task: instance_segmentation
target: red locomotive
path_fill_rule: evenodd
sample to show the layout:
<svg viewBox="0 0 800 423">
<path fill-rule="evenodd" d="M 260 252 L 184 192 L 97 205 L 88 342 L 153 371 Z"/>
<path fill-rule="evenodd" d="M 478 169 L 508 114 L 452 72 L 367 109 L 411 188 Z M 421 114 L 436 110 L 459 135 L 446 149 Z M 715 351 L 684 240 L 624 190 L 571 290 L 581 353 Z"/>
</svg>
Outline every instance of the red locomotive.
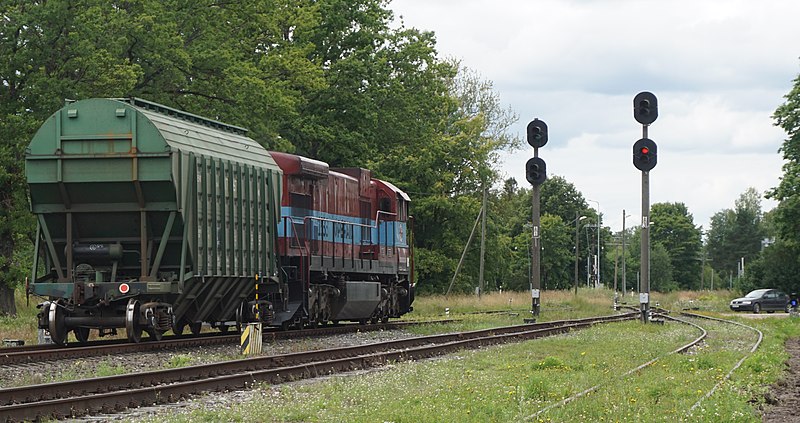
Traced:
<svg viewBox="0 0 800 423">
<path fill-rule="evenodd" d="M 285 322 L 284 326 L 299 323 L 299 319 L 306 320 L 310 326 L 340 321 L 385 322 L 390 317 L 398 317 L 411 310 L 413 298 L 413 255 L 410 241 L 408 207 L 411 200 L 404 192 L 388 182 L 372 178 L 370 170 L 359 168 L 330 169 L 326 163 L 292 154 L 269 152 L 283 172 L 283 187 L 281 209 L 281 220 L 278 230 L 278 254 L 282 259 L 282 268 L 289 271 L 288 279 L 299 281 L 308 295 L 304 303 L 305 313 L 295 313 L 295 322 Z"/>
</svg>

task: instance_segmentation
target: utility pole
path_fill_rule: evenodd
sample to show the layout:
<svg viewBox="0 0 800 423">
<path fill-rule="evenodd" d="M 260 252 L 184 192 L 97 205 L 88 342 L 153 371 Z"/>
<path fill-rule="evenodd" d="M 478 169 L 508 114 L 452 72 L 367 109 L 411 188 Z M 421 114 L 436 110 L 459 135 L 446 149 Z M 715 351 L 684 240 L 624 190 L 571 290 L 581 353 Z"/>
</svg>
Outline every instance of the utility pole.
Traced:
<svg viewBox="0 0 800 423">
<path fill-rule="evenodd" d="M 577 296 L 578 291 L 579 277 L 579 229 L 580 221 L 585 217 L 579 216 L 579 211 L 576 211 L 575 226 L 575 243 L 574 276 L 574 285 L 575 295 Z"/>
<path fill-rule="evenodd" d="M 486 183 L 484 181 L 481 221 L 481 238 L 480 253 L 479 276 L 479 290 L 478 295 L 480 299 L 482 295 L 484 288 L 484 272 L 485 250 L 486 229 L 487 191 L 486 187 Z"/>
<path fill-rule="evenodd" d="M 601 283 L 601 269 L 600 265 L 601 257 L 600 243 L 601 229 L 601 220 L 600 205 L 599 201 L 593 200 L 587 200 L 597 204 L 597 228 L 597 235 L 596 246 L 597 250 L 595 272 L 596 272 L 595 285 L 596 289 Z"/>
<path fill-rule="evenodd" d="M 623 298 L 627 288 L 626 279 L 626 261 L 625 257 L 626 247 L 626 228 L 625 224 L 626 214 L 625 210 L 623 208 L 623 218 L 622 223 L 623 221 L 622 232 L 622 288 Z"/>
</svg>

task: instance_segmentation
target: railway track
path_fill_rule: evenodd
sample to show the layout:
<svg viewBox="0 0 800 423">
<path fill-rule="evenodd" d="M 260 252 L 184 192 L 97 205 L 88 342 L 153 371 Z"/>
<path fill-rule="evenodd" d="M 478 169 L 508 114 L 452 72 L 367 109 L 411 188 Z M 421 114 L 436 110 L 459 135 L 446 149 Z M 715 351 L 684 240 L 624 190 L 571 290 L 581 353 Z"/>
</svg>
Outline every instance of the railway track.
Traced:
<svg viewBox="0 0 800 423">
<path fill-rule="evenodd" d="M 668 310 L 658 309 L 653 316 L 658 320 L 663 319 L 691 326 L 697 330 L 697 335 L 693 340 L 663 355 L 650 360 L 621 373 L 615 378 L 615 382 L 619 382 L 631 377 L 643 377 L 642 371 L 658 362 L 663 361 L 673 355 L 686 353 L 691 350 L 699 347 L 708 341 L 709 334 L 718 331 L 703 325 L 703 321 L 735 326 L 746 331 L 752 332 L 754 341 L 745 348 L 741 348 L 740 358 L 714 386 L 697 399 L 692 406 L 685 410 L 687 421 L 691 421 L 694 417 L 692 413 L 700 407 L 702 403 L 710 398 L 724 383 L 728 381 L 736 369 L 759 348 L 764 335 L 757 329 L 741 323 L 687 312 L 679 312 L 680 317 L 672 317 Z M 526 417 L 524 421 L 532 421 L 548 417 L 548 413 L 557 408 L 564 407 L 568 404 L 584 397 L 609 385 L 609 381 L 604 382 L 590 387 L 545 407 Z"/>
<path fill-rule="evenodd" d="M 231 344 L 238 344 L 240 340 L 238 334 L 231 335 L 216 333 L 209 333 L 194 337 L 166 337 L 160 341 L 135 343 L 131 343 L 122 339 L 103 341 L 97 341 L 86 344 L 76 344 L 62 347 L 52 344 L 2 348 L 0 352 L 0 366 L 33 363 L 56 360 L 93 357 L 117 354 L 133 353 L 151 351 L 162 351 L 168 349 L 182 349 L 194 347 Z M 264 340 L 275 340 L 308 337 L 364 331 L 385 330 L 393 330 L 424 323 L 447 323 L 453 320 L 439 320 L 431 322 L 393 322 L 382 324 L 361 325 L 357 324 L 347 324 L 322 328 L 297 330 L 293 331 L 268 331 L 264 333 Z"/>
<path fill-rule="evenodd" d="M 7 421 L 16 421 L 58 418 L 119 410 L 131 407 L 175 401 L 201 392 L 247 388 L 261 382 L 275 383 L 382 365 L 388 362 L 426 358 L 464 349 L 549 336 L 591 326 L 595 324 L 635 319 L 637 312 L 610 316 L 530 324 L 466 332 L 426 336 L 366 345 L 296 353 L 274 356 L 264 356 L 213 364 L 99 378 L 0 389 L 0 416 Z"/>
</svg>

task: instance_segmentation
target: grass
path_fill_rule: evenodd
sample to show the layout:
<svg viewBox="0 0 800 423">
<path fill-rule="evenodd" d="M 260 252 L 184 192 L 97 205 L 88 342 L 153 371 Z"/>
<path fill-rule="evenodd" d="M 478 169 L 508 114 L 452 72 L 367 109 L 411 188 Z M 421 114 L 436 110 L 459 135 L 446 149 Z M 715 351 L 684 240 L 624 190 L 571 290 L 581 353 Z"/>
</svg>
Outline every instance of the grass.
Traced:
<svg viewBox="0 0 800 423">
<path fill-rule="evenodd" d="M 38 341 L 37 322 L 36 316 L 39 310 L 35 306 L 40 302 L 34 297 L 30 297 L 30 305 L 26 300 L 24 293 L 22 289 L 17 289 L 15 293 L 15 301 L 17 312 L 17 316 L 0 316 L 0 339 L 19 339 L 24 340 L 26 345 L 30 344 L 34 344 Z"/>
<path fill-rule="evenodd" d="M 653 365 L 626 377 L 623 373 L 656 357 L 660 357 L 695 338 L 699 331 L 683 325 L 643 325 L 637 321 L 606 325 L 551 338 L 450 354 L 448 358 L 412 363 L 400 362 L 379 370 L 353 375 L 338 375 L 325 380 L 271 386 L 262 384 L 252 400 L 225 410 L 198 409 L 159 416 L 151 421 L 187 421 L 376 422 L 607 421 L 622 422 L 645 421 L 721 421 L 758 422 L 765 391 L 782 373 L 787 356 L 783 348 L 786 338 L 800 335 L 800 322 L 794 319 L 780 318 L 749 321 L 767 335 L 759 351 L 745 361 L 743 366 L 709 398 L 693 411 L 688 410 L 720 382 L 756 339 L 752 331 L 722 323 L 704 322 L 713 329 L 704 346 L 686 354 L 666 356 Z M 416 319 L 444 316 L 445 307 L 449 308 L 451 317 L 462 319 L 457 323 L 434 326 L 462 330 L 520 322 L 530 307 L 528 293 L 504 293 L 473 297 L 420 297 L 415 303 Z M 549 320 L 609 313 L 611 291 L 581 290 L 577 298 L 570 292 L 543 292 L 541 320 Z M 653 294 L 653 301 L 671 309 L 687 305 L 712 313 L 726 311 L 730 292 Z M 563 406 L 554 407 L 541 414 L 537 412 L 579 392 L 598 385 L 597 390 Z M 514 314 L 467 314 L 482 310 L 506 310 Z M 438 331 L 430 327 L 419 332 Z"/>
<path fill-rule="evenodd" d="M 160 415 L 156 421 L 256 421 L 320 422 L 335 421 L 362 422 L 432 422 L 455 421 L 472 422 L 543 421 L 698 421 L 696 417 L 687 415 L 686 410 L 714 384 L 723 367 L 730 365 L 731 357 L 704 357 L 702 351 L 691 357 L 683 356 L 664 360 L 663 364 L 650 367 L 631 377 L 623 377 L 622 372 L 667 352 L 697 336 L 697 331 L 682 325 L 642 325 L 636 321 L 601 326 L 563 336 L 454 354 L 447 360 L 433 360 L 416 363 L 396 363 L 386 370 L 357 375 L 337 376 L 321 382 L 288 384 L 277 386 L 262 385 L 254 400 L 235 408 L 218 411 L 197 410 L 184 414 Z M 723 410 L 724 415 L 735 421 L 757 421 L 756 412 L 746 401 L 737 401 L 736 407 Z M 602 388 L 577 401 L 535 417 L 538 410 L 598 384 Z"/>
<path fill-rule="evenodd" d="M 532 421 L 693 421 L 760 421 L 759 408 L 764 405 L 764 394 L 785 369 L 786 353 L 784 347 L 786 338 L 800 336 L 800 321 L 777 313 L 774 318 L 747 320 L 747 324 L 760 328 L 766 336 L 762 345 L 722 387 L 690 413 L 688 409 L 710 391 L 742 356 L 755 339 L 751 331 L 705 322 L 716 329 L 702 347 L 685 354 L 670 356 L 627 377 L 623 373 L 653 358 L 661 356 L 696 337 L 698 330 L 681 325 L 642 325 L 639 321 L 604 325 L 556 337 L 450 354 L 446 359 L 395 363 L 380 370 L 275 386 L 261 385 L 251 401 L 222 409 L 183 409 L 154 417 L 150 421 L 265 421 L 310 422 L 345 421 L 351 422 Z M 501 293 L 481 296 L 418 297 L 408 320 L 422 320 L 445 317 L 445 307 L 456 323 L 420 326 L 419 333 L 474 329 L 522 323 L 522 318 L 530 316 L 530 293 Z M 610 314 L 612 291 L 581 289 L 577 297 L 571 292 L 543 291 L 540 321 Z M 727 301 L 736 295 L 727 291 L 651 294 L 652 304 L 672 309 L 695 308 L 712 315 L 727 311 Z M 0 330 L 27 326 L 35 338 L 35 323 L 26 323 L 21 319 L 32 319 L 36 312 L 22 311 L 17 319 L 0 320 Z M 536 415 L 540 410 L 597 384 L 599 389 L 569 403 Z M 189 356 L 174 356 L 166 365 L 170 367 L 192 364 Z M 471 314 L 486 310 L 508 312 L 496 314 Z M 638 305 L 638 298 L 624 297 L 629 304 Z M 102 372 L 117 371 L 110 362 Z"/>
</svg>

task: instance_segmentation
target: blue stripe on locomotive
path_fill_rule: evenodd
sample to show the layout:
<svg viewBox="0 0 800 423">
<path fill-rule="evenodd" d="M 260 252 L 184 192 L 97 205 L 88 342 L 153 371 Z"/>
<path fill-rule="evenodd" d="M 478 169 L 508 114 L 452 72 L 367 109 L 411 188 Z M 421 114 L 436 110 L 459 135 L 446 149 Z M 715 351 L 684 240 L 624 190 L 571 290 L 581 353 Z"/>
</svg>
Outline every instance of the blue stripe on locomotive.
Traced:
<svg viewBox="0 0 800 423">
<path fill-rule="evenodd" d="M 340 215 L 286 206 L 281 207 L 281 216 L 285 219 L 291 219 L 295 225 L 303 224 L 308 216 L 312 227 L 308 240 L 341 243 L 360 245 L 377 245 L 379 239 L 381 246 L 393 246 L 401 248 L 407 248 L 407 223 L 399 221 L 380 221 L 378 227 L 374 227 L 374 221 L 370 219 Z M 280 224 L 278 228 L 278 237 L 294 237 L 294 231 L 291 224 Z M 371 238 L 362 244 L 362 231 L 357 229 L 368 225 Z M 341 222 L 346 223 L 343 228 Z M 356 240 L 351 241 L 354 235 Z M 309 231 L 305 230 L 307 236 Z"/>
</svg>

